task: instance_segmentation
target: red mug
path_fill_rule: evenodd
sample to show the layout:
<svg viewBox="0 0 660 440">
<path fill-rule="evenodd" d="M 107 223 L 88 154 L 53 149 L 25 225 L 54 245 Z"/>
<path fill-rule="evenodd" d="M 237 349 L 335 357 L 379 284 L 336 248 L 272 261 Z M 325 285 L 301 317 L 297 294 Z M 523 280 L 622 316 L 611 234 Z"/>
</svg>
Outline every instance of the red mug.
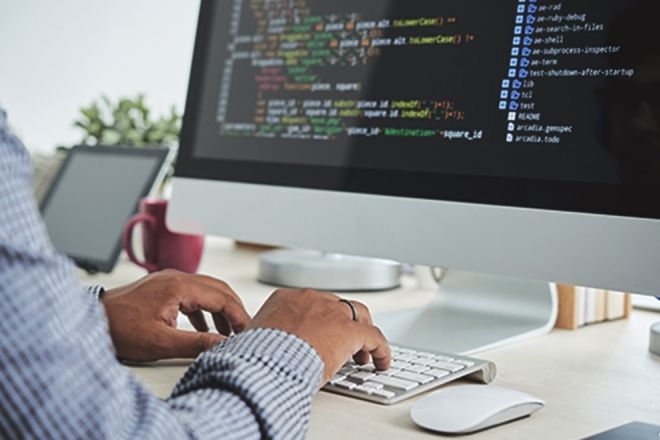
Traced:
<svg viewBox="0 0 660 440">
<path fill-rule="evenodd" d="M 123 246 L 130 260 L 137 265 L 145 269 L 150 273 L 166 269 L 174 269 L 188 273 L 196 273 L 200 263 L 204 245 L 204 236 L 176 233 L 169 230 L 166 224 L 166 216 L 168 201 L 161 199 L 143 199 L 140 204 L 140 209 L 138 214 L 131 218 L 125 227 L 124 232 Z M 142 243 L 145 261 L 139 261 L 135 254 L 133 247 L 133 231 L 138 224 L 143 224 Z"/>
</svg>

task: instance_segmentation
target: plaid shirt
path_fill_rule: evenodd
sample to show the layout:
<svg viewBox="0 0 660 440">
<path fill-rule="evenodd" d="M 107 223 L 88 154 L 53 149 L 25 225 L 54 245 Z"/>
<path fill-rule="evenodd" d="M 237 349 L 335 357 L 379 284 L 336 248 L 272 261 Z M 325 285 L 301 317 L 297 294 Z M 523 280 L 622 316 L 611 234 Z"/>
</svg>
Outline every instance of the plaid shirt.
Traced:
<svg viewBox="0 0 660 440">
<path fill-rule="evenodd" d="M 52 248 L 31 193 L 29 158 L 19 142 L 7 129 L 5 113 L 0 109 L 0 439 L 31 438 L 115 438 L 119 439 L 184 438 L 302 438 L 307 430 L 311 399 L 321 380 L 323 364 L 313 349 L 300 339 L 282 332 L 268 329 L 252 330 L 231 338 L 199 357 L 176 386 L 170 398 L 164 401 L 151 394 L 115 357 L 104 310 L 96 299 L 97 292 L 87 292 L 79 283 L 75 269 L 69 261 Z"/>
</svg>

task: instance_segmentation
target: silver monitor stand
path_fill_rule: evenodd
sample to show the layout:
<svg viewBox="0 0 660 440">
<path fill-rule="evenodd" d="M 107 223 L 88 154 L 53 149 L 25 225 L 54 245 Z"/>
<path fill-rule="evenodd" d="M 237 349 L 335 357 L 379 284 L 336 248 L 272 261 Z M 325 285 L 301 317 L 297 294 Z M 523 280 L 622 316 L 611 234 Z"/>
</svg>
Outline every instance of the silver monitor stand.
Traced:
<svg viewBox="0 0 660 440">
<path fill-rule="evenodd" d="M 378 314 L 374 318 L 390 341 L 399 345 L 427 350 L 467 354 L 515 342 L 533 336 L 547 333 L 553 328 L 557 315 L 557 296 L 555 286 L 544 282 L 458 271 L 448 271 L 441 280 L 438 293 L 432 302 L 424 307 Z M 339 292 L 348 291 L 376 291 L 393 289 L 399 286 L 400 265 L 392 261 L 348 256 L 301 250 L 278 250 L 261 254 L 258 280 L 267 284 L 289 287 L 311 287 L 322 290 Z"/>
<path fill-rule="evenodd" d="M 260 256 L 259 267 L 259 281 L 263 283 L 283 287 L 292 287 L 303 288 L 312 287 L 319 290 L 339 292 L 357 292 L 382 291 L 396 289 L 400 286 L 401 267 L 399 263 L 389 260 L 348 256 L 340 254 L 300 250 L 276 250 L 264 253 Z"/>
<path fill-rule="evenodd" d="M 542 282 L 459 271 L 448 271 L 441 281 L 438 294 L 431 303 L 424 307 L 378 314 L 374 316 L 375 323 L 381 328 L 391 343 L 414 348 L 453 353 L 469 354 L 504 345 L 549 332 L 554 326 L 558 311 L 557 293 L 555 285 Z"/>
</svg>

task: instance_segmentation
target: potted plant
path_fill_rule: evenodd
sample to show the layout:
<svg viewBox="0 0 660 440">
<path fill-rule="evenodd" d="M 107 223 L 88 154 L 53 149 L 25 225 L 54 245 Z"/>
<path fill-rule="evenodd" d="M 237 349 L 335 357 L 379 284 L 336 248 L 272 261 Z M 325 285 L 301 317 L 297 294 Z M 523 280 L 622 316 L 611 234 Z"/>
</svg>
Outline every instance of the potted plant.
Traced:
<svg viewBox="0 0 660 440">
<path fill-rule="evenodd" d="M 172 107 L 168 115 L 154 117 L 150 108 L 146 105 L 144 95 L 138 94 L 135 98 L 123 97 L 114 102 L 106 96 L 102 96 L 99 101 L 94 101 L 89 105 L 80 109 L 80 115 L 73 125 L 83 131 L 83 137 L 81 143 L 87 145 L 99 145 L 147 148 L 152 147 L 166 147 L 175 148 L 178 144 L 182 118 L 176 107 Z"/>
</svg>

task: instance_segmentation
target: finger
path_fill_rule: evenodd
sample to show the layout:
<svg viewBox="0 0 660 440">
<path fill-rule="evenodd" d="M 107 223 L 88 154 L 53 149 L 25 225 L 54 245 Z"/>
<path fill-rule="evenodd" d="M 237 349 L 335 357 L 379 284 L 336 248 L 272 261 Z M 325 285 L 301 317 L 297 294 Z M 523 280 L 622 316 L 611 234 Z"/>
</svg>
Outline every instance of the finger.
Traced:
<svg viewBox="0 0 660 440">
<path fill-rule="evenodd" d="M 208 332 L 209 328 L 204 315 L 202 311 L 193 311 L 195 312 L 184 313 L 187 317 L 190 322 L 195 329 L 200 332 Z"/>
<path fill-rule="evenodd" d="M 239 304 L 244 305 L 239 295 L 232 289 L 230 285 L 223 281 L 209 276 L 203 275 L 195 275 L 196 279 L 200 282 L 207 284 L 207 285 L 233 297 Z"/>
<path fill-rule="evenodd" d="M 230 336 L 232 332 L 232 328 L 230 323 L 224 315 L 219 313 L 212 314 L 214 322 L 216 328 L 219 333 L 225 336 Z"/>
<path fill-rule="evenodd" d="M 371 357 L 369 353 L 363 350 L 362 350 L 353 356 L 353 360 L 359 365 L 364 365 L 369 363 L 371 359 Z"/>
<path fill-rule="evenodd" d="M 350 303 L 355 307 L 356 315 L 357 313 L 358 322 L 364 324 L 368 325 L 372 325 L 373 323 L 371 315 L 367 306 L 362 303 L 358 301 L 351 300 Z M 352 310 L 349 305 L 343 302 L 339 302 L 346 310 L 347 314 L 352 320 L 353 316 Z"/>
<path fill-rule="evenodd" d="M 356 301 L 349 301 L 355 308 L 359 323 L 367 325 L 372 325 L 372 319 L 368 309 L 363 303 Z M 369 363 L 371 359 L 371 356 L 369 352 L 364 350 L 361 350 L 354 354 L 353 359 L 357 364 L 362 365 Z M 353 313 L 352 309 L 348 305 L 343 302 L 341 303 L 347 311 L 347 316 L 352 319 L 353 317 Z"/>
<path fill-rule="evenodd" d="M 168 358 L 196 358 L 199 354 L 212 348 L 222 341 L 226 340 L 226 337 L 215 333 L 203 333 L 184 331 L 168 328 L 170 330 L 166 330 L 167 346 L 160 348 L 159 358 L 163 359 Z"/>
<path fill-rule="evenodd" d="M 200 310 L 204 310 L 216 314 L 222 314 L 234 330 L 240 331 L 247 327 L 250 320 L 249 316 L 241 303 L 236 300 L 234 296 L 218 289 L 217 286 L 202 282 L 195 278 L 190 278 L 187 284 L 185 292 L 180 292 L 178 297 L 180 309 L 184 312 L 190 312 Z M 219 331 L 227 329 L 222 328 L 218 328 Z"/>
<path fill-rule="evenodd" d="M 234 321 L 228 316 L 217 316 L 214 313 L 214 322 L 218 331 L 223 334 L 227 331 L 227 335 L 231 334 L 232 329 L 238 333 L 244 330 L 249 323 L 250 317 L 245 308 L 241 299 L 226 282 L 204 275 L 197 275 L 195 277 L 198 281 L 207 285 L 207 286 L 233 298 L 235 304 L 239 306 L 237 310 L 234 310 L 236 316 L 240 316 L 239 321 Z M 225 325 L 229 323 L 229 327 Z"/>
<path fill-rule="evenodd" d="M 379 328 L 374 326 L 366 325 L 361 325 L 362 332 L 363 346 L 360 350 L 370 353 L 376 368 L 380 370 L 386 370 L 390 368 L 391 362 L 391 354 L 389 344 Z"/>
<path fill-rule="evenodd" d="M 365 324 L 369 325 L 373 325 L 373 322 L 371 314 L 367 306 L 359 301 L 351 301 L 356 308 L 358 313 L 358 318 L 359 322 Z"/>
<path fill-rule="evenodd" d="M 226 328 L 230 335 L 232 330 L 238 333 L 242 332 L 250 324 L 250 318 L 242 305 L 233 301 L 229 301 L 225 306 L 221 313 L 213 313 L 214 321 L 217 329 L 221 334 Z"/>
</svg>

